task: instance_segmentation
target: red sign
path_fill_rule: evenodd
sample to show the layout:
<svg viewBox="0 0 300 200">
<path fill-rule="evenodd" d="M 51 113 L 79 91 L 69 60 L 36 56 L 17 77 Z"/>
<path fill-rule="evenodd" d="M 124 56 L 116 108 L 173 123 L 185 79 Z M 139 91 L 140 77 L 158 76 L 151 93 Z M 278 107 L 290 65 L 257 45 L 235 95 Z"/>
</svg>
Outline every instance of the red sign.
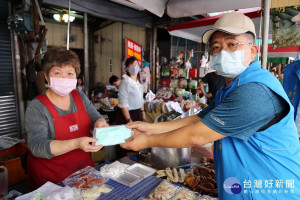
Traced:
<svg viewBox="0 0 300 200">
<path fill-rule="evenodd" d="M 126 58 L 128 58 L 132 56 L 136 57 L 138 61 L 140 66 L 142 65 L 142 49 L 141 45 L 140 45 L 132 40 L 127 38 L 126 39 Z"/>
</svg>

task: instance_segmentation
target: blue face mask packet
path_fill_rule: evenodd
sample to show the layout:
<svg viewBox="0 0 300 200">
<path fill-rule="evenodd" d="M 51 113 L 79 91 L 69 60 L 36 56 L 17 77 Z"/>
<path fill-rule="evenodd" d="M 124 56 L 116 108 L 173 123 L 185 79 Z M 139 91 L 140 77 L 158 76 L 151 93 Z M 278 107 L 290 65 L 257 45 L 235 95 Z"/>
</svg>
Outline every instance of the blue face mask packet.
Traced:
<svg viewBox="0 0 300 200">
<path fill-rule="evenodd" d="M 112 126 L 100 128 L 95 128 L 93 132 L 93 137 L 98 139 L 98 141 L 94 144 L 96 145 L 100 145 L 100 144 L 104 146 L 109 146 L 118 144 L 125 143 L 125 140 L 133 135 L 133 131 L 125 126 L 126 125 L 118 125 L 116 126 Z"/>
</svg>

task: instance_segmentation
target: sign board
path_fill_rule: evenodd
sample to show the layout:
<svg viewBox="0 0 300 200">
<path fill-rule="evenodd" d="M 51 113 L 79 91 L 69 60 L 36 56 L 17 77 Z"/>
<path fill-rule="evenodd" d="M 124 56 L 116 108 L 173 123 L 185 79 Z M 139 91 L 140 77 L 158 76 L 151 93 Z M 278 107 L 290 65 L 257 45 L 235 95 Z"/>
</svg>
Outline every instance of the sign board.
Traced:
<svg viewBox="0 0 300 200">
<path fill-rule="evenodd" d="M 142 66 L 142 49 L 141 45 L 140 45 L 132 40 L 127 38 L 126 37 L 125 43 L 126 41 L 125 49 L 126 47 L 126 59 L 132 56 L 136 57 L 138 61 L 140 66 Z"/>
<path fill-rule="evenodd" d="M 273 34 L 272 32 L 273 40 L 273 48 L 283 47 L 300 46 L 300 5 L 298 6 L 282 7 L 276 8 L 272 8 L 271 11 L 271 17 L 273 24 Z"/>
</svg>

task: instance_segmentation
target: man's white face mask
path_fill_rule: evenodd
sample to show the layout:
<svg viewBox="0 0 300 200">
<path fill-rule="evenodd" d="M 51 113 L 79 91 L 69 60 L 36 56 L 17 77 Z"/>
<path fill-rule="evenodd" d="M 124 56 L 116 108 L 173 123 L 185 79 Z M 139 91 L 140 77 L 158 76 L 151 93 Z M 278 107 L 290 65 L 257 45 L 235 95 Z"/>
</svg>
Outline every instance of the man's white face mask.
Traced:
<svg viewBox="0 0 300 200">
<path fill-rule="evenodd" d="M 221 50 L 221 52 L 215 55 L 211 55 L 212 68 L 216 70 L 218 73 L 220 75 L 227 78 L 233 78 L 237 76 L 243 72 L 248 66 L 245 64 L 244 59 L 244 54 L 245 50 L 238 50 L 229 52 L 224 50 Z"/>
</svg>

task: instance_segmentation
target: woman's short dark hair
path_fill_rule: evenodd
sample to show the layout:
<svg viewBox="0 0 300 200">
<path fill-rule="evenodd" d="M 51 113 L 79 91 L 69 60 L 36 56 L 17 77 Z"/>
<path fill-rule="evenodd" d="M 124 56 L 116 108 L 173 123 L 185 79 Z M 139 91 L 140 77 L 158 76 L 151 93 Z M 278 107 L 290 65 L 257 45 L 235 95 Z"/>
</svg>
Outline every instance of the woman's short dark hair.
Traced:
<svg viewBox="0 0 300 200">
<path fill-rule="evenodd" d="M 113 85 L 114 82 L 115 84 L 116 80 L 117 82 L 119 78 L 117 76 L 113 75 L 109 78 L 109 81 L 110 85 Z"/>
<path fill-rule="evenodd" d="M 132 57 L 127 58 L 125 62 L 125 67 L 127 67 L 131 64 L 136 61 L 138 61 L 136 57 L 132 56 Z"/>
<path fill-rule="evenodd" d="M 80 62 L 78 57 L 76 53 L 72 51 L 62 47 L 55 47 L 48 49 L 43 59 L 43 69 L 46 75 L 49 76 L 49 73 L 51 69 L 55 66 L 57 66 L 61 67 L 67 65 L 68 65 L 72 66 L 75 70 L 77 77 L 80 73 Z"/>
</svg>

